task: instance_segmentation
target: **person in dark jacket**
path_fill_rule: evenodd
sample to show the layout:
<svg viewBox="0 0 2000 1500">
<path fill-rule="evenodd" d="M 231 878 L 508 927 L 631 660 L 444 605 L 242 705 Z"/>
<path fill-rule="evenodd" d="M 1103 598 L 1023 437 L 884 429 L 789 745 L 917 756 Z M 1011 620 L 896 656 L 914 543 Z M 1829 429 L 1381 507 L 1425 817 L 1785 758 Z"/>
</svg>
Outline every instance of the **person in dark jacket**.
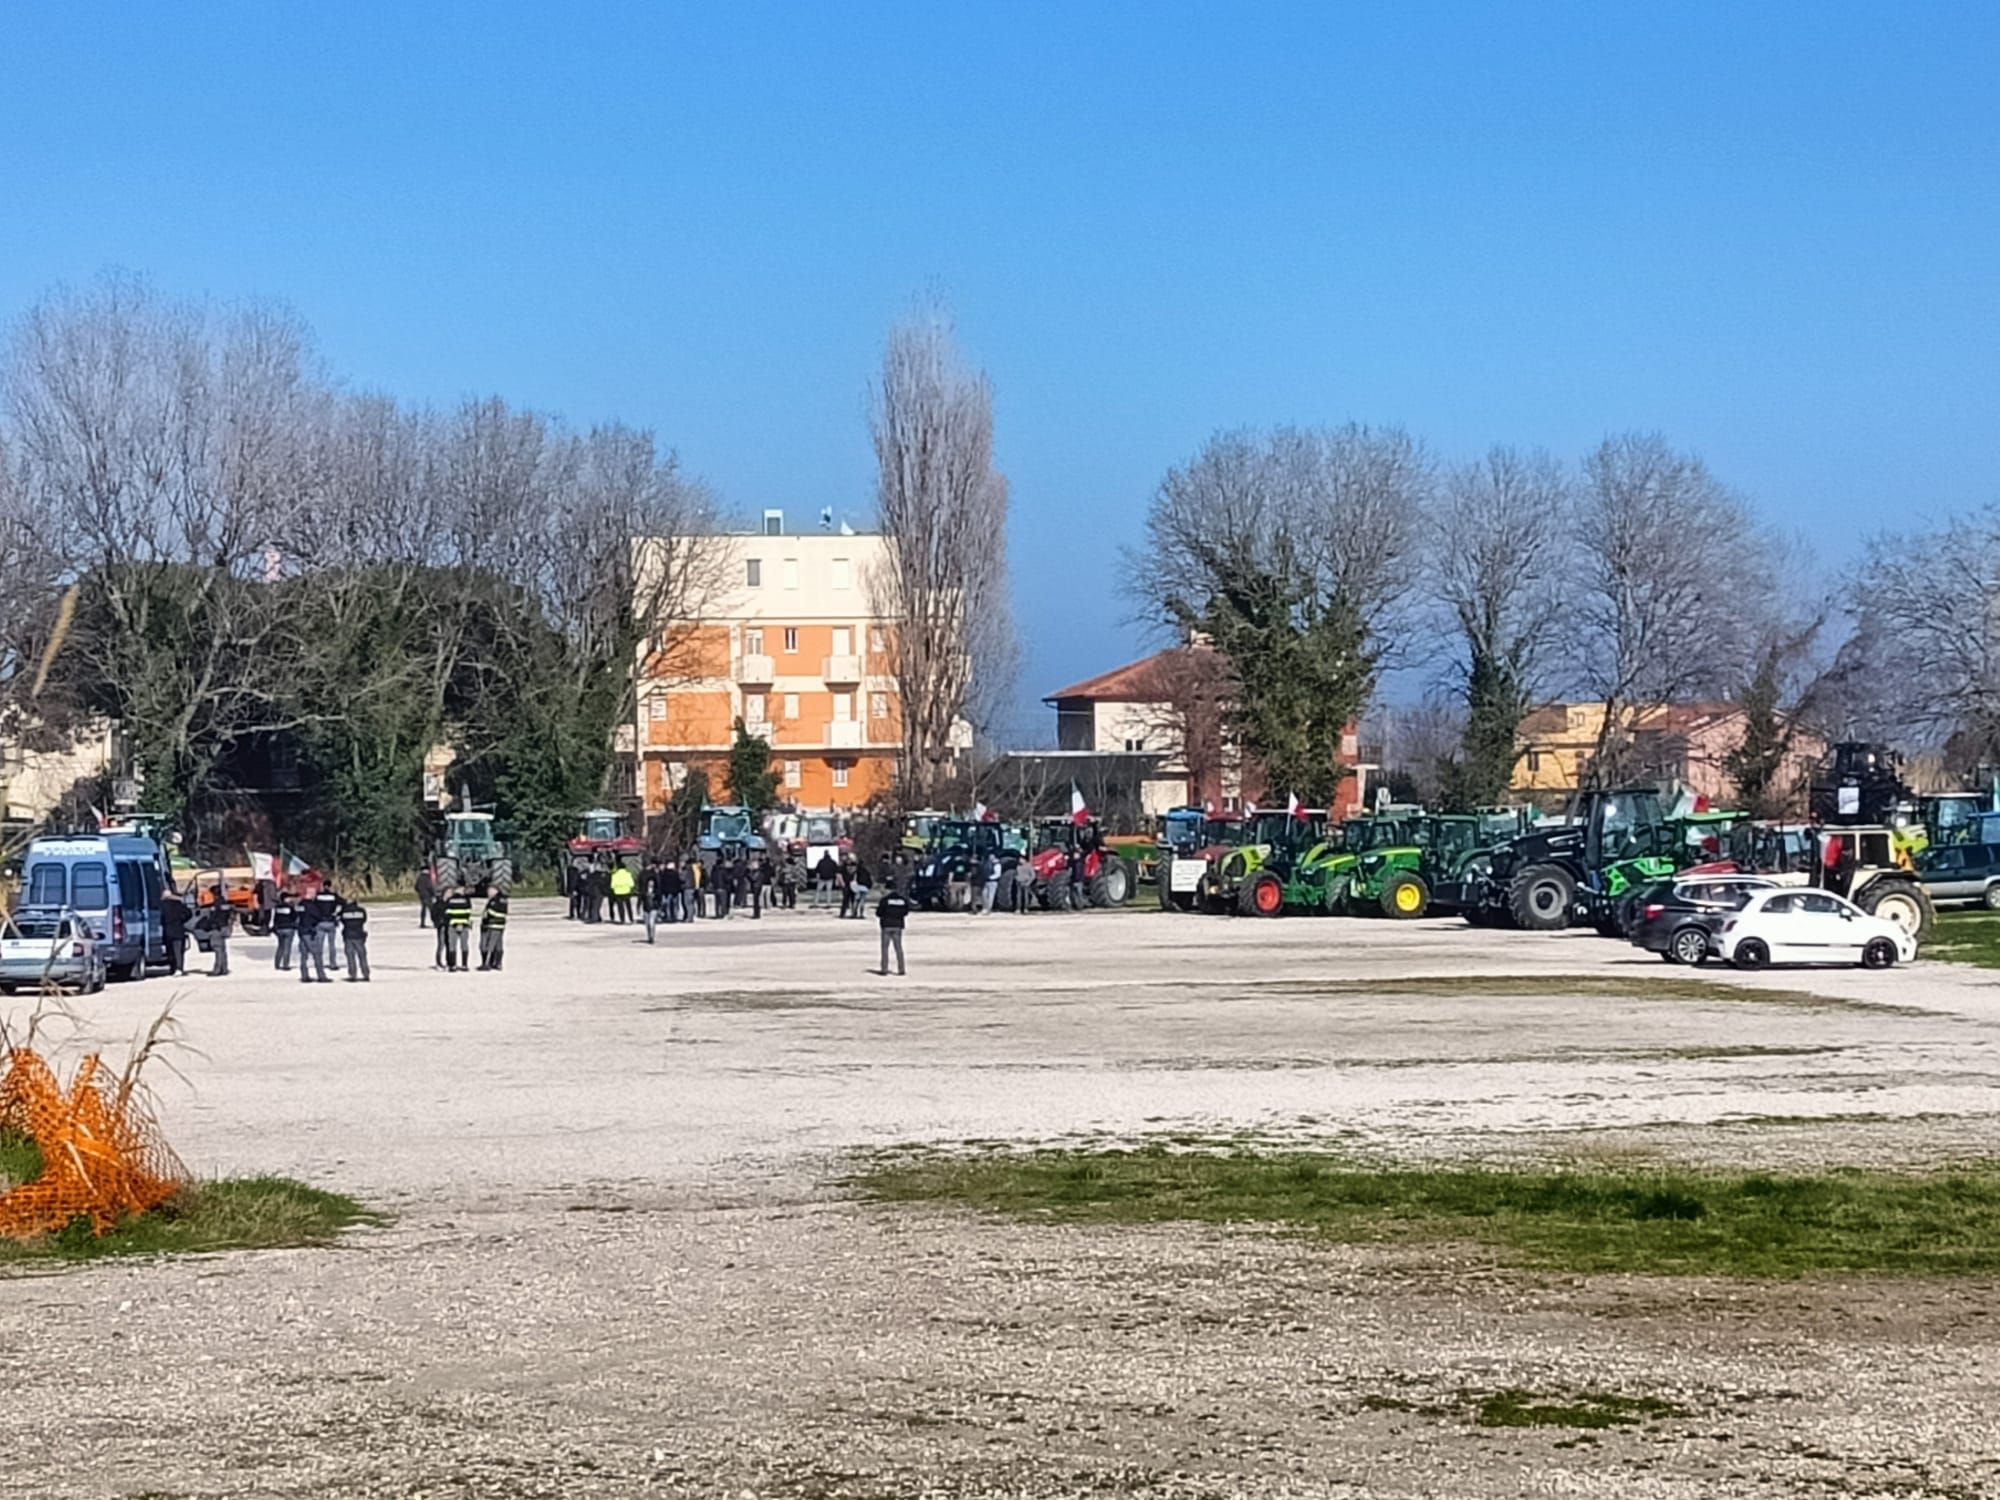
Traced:
<svg viewBox="0 0 2000 1500">
<path fill-rule="evenodd" d="M 813 868 L 814 884 L 814 895 L 812 905 L 816 907 L 829 907 L 833 905 L 835 888 L 841 885 L 841 866 L 830 852 L 824 852 Z"/>
<path fill-rule="evenodd" d="M 662 919 L 668 923 L 675 923 L 682 919 L 685 882 L 677 861 L 669 858 L 660 869 L 656 883 L 656 889 Z"/>
<path fill-rule="evenodd" d="M 229 974 L 228 946 L 235 919 L 234 911 L 222 886 L 218 884 L 214 887 L 213 900 L 203 916 L 202 923 L 212 957 L 211 977 L 223 977 Z"/>
<path fill-rule="evenodd" d="M 368 955 L 367 910 L 356 900 L 350 898 L 341 907 L 339 919 L 348 982 L 370 982 L 371 974 Z"/>
<path fill-rule="evenodd" d="M 326 970 L 322 937 L 319 930 L 321 911 L 316 901 L 308 900 L 299 904 L 297 918 L 297 956 L 301 983 L 329 982 Z"/>
<path fill-rule="evenodd" d="M 184 975 L 187 947 L 190 915 L 187 903 L 177 891 L 168 890 L 163 899 L 161 909 L 162 932 L 170 973 Z"/>
<path fill-rule="evenodd" d="M 427 866 L 419 870 L 415 879 L 414 887 L 419 914 L 420 930 L 429 924 L 431 912 L 437 898 L 437 883 L 431 869 Z"/>
<path fill-rule="evenodd" d="M 488 896 L 480 920 L 480 969 L 484 971 L 500 971 L 503 965 L 505 928 L 507 924 L 509 903 L 505 893 L 495 892 Z"/>
<path fill-rule="evenodd" d="M 449 972 L 467 972 L 470 968 L 470 933 L 473 917 L 473 903 L 464 885 L 454 886 L 444 904 L 445 925 L 447 938 L 446 967 Z"/>
<path fill-rule="evenodd" d="M 866 907 L 871 888 L 871 874 L 866 865 L 857 858 L 852 867 L 851 878 L 852 917 L 857 920 L 864 920 L 867 914 Z"/>
<path fill-rule="evenodd" d="M 905 975 L 904 940 L 905 924 L 912 905 L 908 897 L 891 884 L 877 906 L 877 914 L 880 925 L 881 949 L 880 973 L 885 976 L 890 972 L 888 966 L 892 947 L 896 960 L 896 972 L 899 977 Z"/>
<path fill-rule="evenodd" d="M 448 955 L 448 930 L 445 910 L 448 894 L 446 890 L 439 888 L 434 892 L 430 909 L 430 922 L 435 931 L 434 969 L 444 970 Z"/>
<path fill-rule="evenodd" d="M 320 948 L 318 960 L 322 977 L 326 976 L 329 969 L 338 967 L 339 960 L 334 948 L 339 927 L 339 921 L 344 901 L 328 884 L 312 897 L 309 904 L 314 912 L 315 924 Z"/>
<path fill-rule="evenodd" d="M 275 969 L 289 972 L 298 929 L 299 911 L 295 899 L 289 894 L 281 894 L 271 916 L 271 929 L 276 940 Z"/>
</svg>

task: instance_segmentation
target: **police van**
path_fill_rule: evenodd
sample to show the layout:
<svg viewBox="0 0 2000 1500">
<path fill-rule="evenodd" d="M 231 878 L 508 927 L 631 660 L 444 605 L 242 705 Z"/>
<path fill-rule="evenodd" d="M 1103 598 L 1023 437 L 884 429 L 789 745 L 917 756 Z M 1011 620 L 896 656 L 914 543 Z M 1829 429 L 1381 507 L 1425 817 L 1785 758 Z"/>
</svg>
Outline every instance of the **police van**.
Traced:
<svg viewBox="0 0 2000 1500">
<path fill-rule="evenodd" d="M 38 837 L 29 844 L 23 863 L 20 904 L 23 908 L 70 909 L 91 924 L 111 978 L 142 979 L 149 964 L 164 964 L 166 953 L 161 919 L 165 858 L 160 845 L 152 838 L 131 833 L 111 832 Z"/>
</svg>

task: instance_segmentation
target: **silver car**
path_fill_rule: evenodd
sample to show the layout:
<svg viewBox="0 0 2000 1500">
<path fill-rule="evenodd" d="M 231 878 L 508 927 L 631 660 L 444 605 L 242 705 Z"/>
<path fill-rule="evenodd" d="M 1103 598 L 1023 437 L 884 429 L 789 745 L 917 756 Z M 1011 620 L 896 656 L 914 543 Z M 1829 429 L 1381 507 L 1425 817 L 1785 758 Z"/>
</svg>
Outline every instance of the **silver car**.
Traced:
<svg viewBox="0 0 2000 1500">
<path fill-rule="evenodd" d="M 0 915 L 0 994 L 52 984 L 68 990 L 95 993 L 104 987 L 108 975 L 104 952 L 89 922 L 66 907 L 25 907 L 10 915 Z"/>
<path fill-rule="evenodd" d="M 2000 909 L 2000 846 L 1968 843 L 1932 847 L 1919 855 L 1916 862 L 1917 874 L 1935 906 L 1968 903 L 1979 904 L 1991 909 Z"/>
</svg>

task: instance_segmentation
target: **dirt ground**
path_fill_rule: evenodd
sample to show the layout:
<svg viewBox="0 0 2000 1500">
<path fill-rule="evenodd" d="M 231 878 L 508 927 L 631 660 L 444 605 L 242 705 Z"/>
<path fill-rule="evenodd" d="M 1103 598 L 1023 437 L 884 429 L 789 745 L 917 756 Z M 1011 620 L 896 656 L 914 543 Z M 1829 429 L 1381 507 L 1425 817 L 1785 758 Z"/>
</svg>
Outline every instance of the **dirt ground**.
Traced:
<svg viewBox="0 0 2000 1500">
<path fill-rule="evenodd" d="M 1500 1268 L 1478 1251 L 1364 1251 L 1253 1230 L 1054 1228 L 852 1203 L 836 1185 L 847 1150 L 879 1144 L 1244 1132 L 1404 1157 L 1631 1157 L 1810 1165 L 2000 1158 L 2000 982 L 1952 966 L 1731 978 L 1709 999 L 1676 988 L 1686 973 L 1592 936 L 1480 932 L 1451 922 L 1241 921 L 1146 914 L 916 919 L 907 980 L 875 976 L 875 929 L 812 912 L 641 933 L 567 924 L 554 906 L 523 903 L 504 975 L 438 975 L 411 907 L 378 910 L 374 984 L 306 986 L 269 970 L 269 944 L 239 943 L 232 977 L 123 987 L 83 1004 L 97 1038 L 119 1044 L 171 997 L 200 1052 L 162 1092 L 168 1134 L 202 1173 L 280 1172 L 355 1193 L 394 1217 L 337 1249 L 116 1264 L 0 1279 L 0 1494 L 104 1496 L 1943 1496 L 2000 1495 L 2000 1288 L 1989 1282 L 1820 1279 L 1778 1284 L 1560 1276 Z M 1678 1414 L 1607 1432 L 1479 1427 L 1479 1400 L 1508 1388 L 1553 1398 L 1596 1392 L 1669 1401 Z"/>
</svg>

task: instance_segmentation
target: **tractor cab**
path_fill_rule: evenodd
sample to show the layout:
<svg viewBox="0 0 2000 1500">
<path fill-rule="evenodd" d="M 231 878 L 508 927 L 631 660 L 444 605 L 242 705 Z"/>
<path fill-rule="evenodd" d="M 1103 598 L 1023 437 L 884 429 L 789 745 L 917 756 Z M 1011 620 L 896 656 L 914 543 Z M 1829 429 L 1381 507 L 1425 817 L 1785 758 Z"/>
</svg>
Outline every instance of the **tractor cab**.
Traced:
<svg viewBox="0 0 2000 1500">
<path fill-rule="evenodd" d="M 1208 842 L 1203 833 L 1208 820 L 1203 808 L 1195 807 L 1174 808 L 1161 816 L 1157 843 L 1163 857 L 1190 857 Z"/>
<path fill-rule="evenodd" d="M 1010 908 L 1015 897 L 1013 872 L 1025 853 L 1025 841 L 1017 828 L 995 821 L 952 818 L 939 823 L 932 829 L 932 843 L 913 875 L 910 895 L 917 904 L 929 910 L 955 909 L 967 900 L 989 856 L 997 855 L 1001 861 L 1002 884 L 1000 902 L 1003 909 Z"/>
<path fill-rule="evenodd" d="M 705 861 L 711 862 L 718 857 L 738 858 L 763 855 L 767 846 L 749 809 L 739 805 L 711 805 L 701 810 L 696 843 Z"/>
<path fill-rule="evenodd" d="M 446 853 L 462 861 L 485 861 L 497 856 L 502 846 L 496 832 L 494 814 L 481 812 L 460 811 L 447 813 L 445 817 L 446 828 L 444 840 Z"/>
</svg>

